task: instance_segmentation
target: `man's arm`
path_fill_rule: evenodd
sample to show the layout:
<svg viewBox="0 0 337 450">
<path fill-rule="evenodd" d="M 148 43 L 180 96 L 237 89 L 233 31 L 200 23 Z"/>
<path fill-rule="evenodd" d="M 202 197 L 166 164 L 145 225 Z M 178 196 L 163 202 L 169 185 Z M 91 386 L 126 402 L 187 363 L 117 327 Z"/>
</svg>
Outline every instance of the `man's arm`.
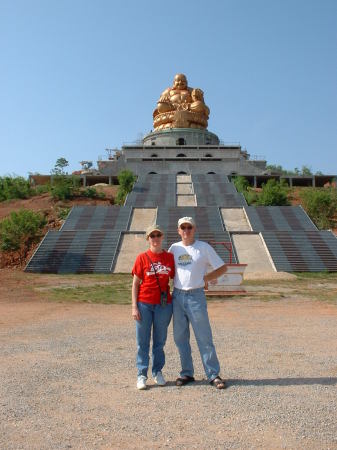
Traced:
<svg viewBox="0 0 337 450">
<path fill-rule="evenodd" d="M 204 280 L 206 284 L 207 283 L 212 280 L 219 278 L 222 275 L 227 272 L 227 266 L 226 264 L 222 265 L 222 266 L 211 272 L 210 272 L 204 276 Z"/>
</svg>

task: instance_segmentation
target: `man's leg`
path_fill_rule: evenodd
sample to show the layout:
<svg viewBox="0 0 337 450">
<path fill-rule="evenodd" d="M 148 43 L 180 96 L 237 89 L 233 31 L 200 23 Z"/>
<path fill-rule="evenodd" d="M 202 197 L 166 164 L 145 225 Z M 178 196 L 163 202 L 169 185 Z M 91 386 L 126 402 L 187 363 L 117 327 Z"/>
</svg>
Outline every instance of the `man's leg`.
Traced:
<svg viewBox="0 0 337 450">
<path fill-rule="evenodd" d="M 208 316 L 206 298 L 203 289 L 189 293 L 188 304 L 188 316 L 194 331 L 206 375 L 209 381 L 211 381 L 219 375 L 220 367 L 213 341 L 211 329 Z"/>
<path fill-rule="evenodd" d="M 191 354 L 190 337 L 189 322 L 188 318 L 185 313 L 184 306 L 184 299 L 185 293 L 175 290 L 173 294 L 173 324 L 174 340 L 177 347 L 180 355 L 181 364 L 181 368 L 180 376 L 183 377 L 190 376 L 188 377 L 193 377 L 194 373 L 193 363 Z"/>
<path fill-rule="evenodd" d="M 154 308 L 153 334 L 152 357 L 152 375 L 156 376 L 157 373 L 161 371 L 165 364 L 165 358 L 164 347 L 166 342 L 167 336 L 167 329 L 171 320 L 172 314 L 172 304 L 167 304 L 164 308 L 160 305 L 155 305 Z"/>
<path fill-rule="evenodd" d="M 138 308 L 141 316 L 141 320 L 136 322 L 136 328 L 137 350 L 137 359 L 136 361 L 138 373 L 137 374 L 138 376 L 142 375 L 147 377 L 148 368 L 149 364 L 149 351 L 151 334 L 151 330 L 153 319 L 153 305 L 146 304 L 138 301 Z"/>
</svg>

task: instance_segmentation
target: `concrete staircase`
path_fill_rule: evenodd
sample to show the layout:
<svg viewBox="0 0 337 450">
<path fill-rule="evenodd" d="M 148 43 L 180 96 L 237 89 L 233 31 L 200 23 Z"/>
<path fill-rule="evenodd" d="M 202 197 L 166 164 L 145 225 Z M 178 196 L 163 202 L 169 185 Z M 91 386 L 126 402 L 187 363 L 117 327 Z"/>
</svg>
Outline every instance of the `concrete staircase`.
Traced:
<svg viewBox="0 0 337 450">
<path fill-rule="evenodd" d="M 86 231 L 49 231 L 30 260 L 25 269 L 28 272 L 51 273 L 57 273 L 61 274 L 70 273 L 111 273 L 113 263 L 117 251 L 121 235 L 119 231 L 94 230 Z"/>
<path fill-rule="evenodd" d="M 207 174 L 191 175 L 145 175 L 139 178 L 133 190 L 128 197 L 125 206 L 79 206 L 73 208 L 60 231 L 48 232 L 26 267 L 25 271 L 34 272 L 59 273 L 91 273 L 130 272 L 137 254 L 145 250 L 148 244 L 145 239 L 145 230 L 152 223 L 157 222 L 165 229 L 164 249 L 180 239 L 177 232 L 177 222 L 180 217 L 191 216 L 197 221 L 197 238 L 207 241 L 229 242 L 233 244 L 233 261 L 248 265 L 246 273 L 263 273 L 279 271 L 337 271 L 337 238 L 329 231 L 319 231 L 301 207 L 297 206 L 271 207 L 255 207 L 246 205 L 241 195 L 237 193 L 233 184 L 224 176 Z M 228 262 L 229 253 L 222 245 L 212 244 L 224 261 Z"/>
<path fill-rule="evenodd" d="M 270 253 L 277 271 L 298 272 L 318 272 L 322 271 L 337 272 L 337 237 L 330 231 L 324 230 L 322 231 L 262 231 L 261 235 Z"/>
</svg>

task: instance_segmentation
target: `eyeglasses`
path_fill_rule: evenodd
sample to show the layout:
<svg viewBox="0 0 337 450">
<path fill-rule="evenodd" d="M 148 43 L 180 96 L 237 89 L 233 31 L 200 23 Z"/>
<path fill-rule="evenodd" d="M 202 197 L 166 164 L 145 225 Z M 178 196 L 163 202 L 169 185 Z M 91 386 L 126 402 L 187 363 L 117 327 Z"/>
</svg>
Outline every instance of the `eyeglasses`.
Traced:
<svg viewBox="0 0 337 450">
<path fill-rule="evenodd" d="M 179 227 L 183 230 L 188 229 L 186 230 L 191 230 L 193 227 L 191 225 L 185 226 L 183 225 Z"/>
<path fill-rule="evenodd" d="M 151 234 L 148 236 L 152 239 L 157 238 L 159 238 L 163 235 L 160 233 L 156 233 L 158 234 Z"/>
</svg>

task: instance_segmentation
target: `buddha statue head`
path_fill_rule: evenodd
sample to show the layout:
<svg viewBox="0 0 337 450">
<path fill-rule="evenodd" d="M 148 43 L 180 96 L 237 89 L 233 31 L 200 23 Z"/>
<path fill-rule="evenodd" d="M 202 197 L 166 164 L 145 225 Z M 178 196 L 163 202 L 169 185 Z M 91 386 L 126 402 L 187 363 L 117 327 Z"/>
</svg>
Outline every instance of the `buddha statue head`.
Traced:
<svg viewBox="0 0 337 450">
<path fill-rule="evenodd" d="M 186 90 L 188 85 L 186 76 L 183 74 L 176 74 L 174 78 L 173 88 L 175 89 L 182 90 Z"/>
</svg>

